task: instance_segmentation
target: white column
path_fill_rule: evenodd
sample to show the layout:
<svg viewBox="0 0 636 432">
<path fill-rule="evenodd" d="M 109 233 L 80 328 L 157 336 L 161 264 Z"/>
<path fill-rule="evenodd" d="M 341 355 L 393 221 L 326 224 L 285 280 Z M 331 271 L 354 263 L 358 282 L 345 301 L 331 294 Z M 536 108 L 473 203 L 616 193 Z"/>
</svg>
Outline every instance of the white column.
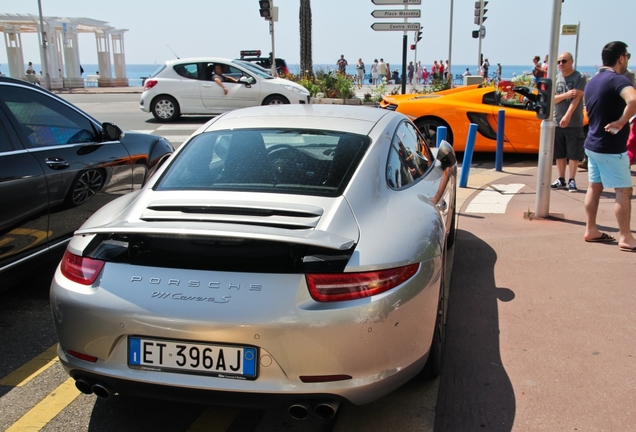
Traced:
<svg viewBox="0 0 636 432">
<path fill-rule="evenodd" d="M 80 72 L 80 67 L 78 43 L 78 37 L 77 26 L 73 24 L 69 24 L 65 23 L 62 34 L 63 38 L 62 44 L 63 48 L 65 70 L 64 87 L 67 88 L 80 88 L 84 87 L 84 80 Z"/>
<path fill-rule="evenodd" d="M 124 30 L 115 30 L 110 33 L 112 45 L 115 74 L 114 86 L 128 86 L 129 84 L 126 74 L 126 66 L 124 44 Z"/>
<path fill-rule="evenodd" d="M 109 30 L 96 30 L 95 32 L 96 38 L 99 73 L 98 86 L 103 87 L 112 87 L 114 84 L 114 80 L 112 79 L 109 35 Z"/>
<path fill-rule="evenodd" d="M 15 26 L 4 26 L 3 29 L 8 62 L 8 72 L 9 76 L 16 78 L 24 79 L 26 69 L 23 54 L 21 38 L 19 27 Z"/>
<path fill-rule="evenodd" d="M 63 88 L 63 82 L 59 72 L 60 66 L 58 55 L 58 40 L 57 31 L 53 23 L 45 22 L 44 25 L 44 29 L 46 33 L 46 52 L 47 56 L 51 89 Z M 40 64 L 45 65 L 44 56 L 44 52 L 41 52 L 41 59 Z M 46 75 L 47 71 L 42 70 L 42 75 Z M 39 74 L 40 70 L 35 72 Z M 42 34 L 38 32 L 39 36 Z"/>
</svg>

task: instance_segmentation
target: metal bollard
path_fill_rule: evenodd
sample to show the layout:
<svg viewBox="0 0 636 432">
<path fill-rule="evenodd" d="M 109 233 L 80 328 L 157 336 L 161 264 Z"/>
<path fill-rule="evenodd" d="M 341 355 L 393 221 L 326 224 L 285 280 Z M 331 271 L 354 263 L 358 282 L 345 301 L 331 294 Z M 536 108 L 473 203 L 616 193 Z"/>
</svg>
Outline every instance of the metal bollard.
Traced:
<svg viewBox="0 0 636 432">
<path fill-rule="evenodd" d="M 465 188 L 467 184 L 474 147 L 477 130 L 478 127 L 477 124 L 471 123 L 469 127 L 468 135 L 465 149 L 460 178 L 460 182 L 459 187 Z"/>
<path fill-rule="evenodd" d="M 503 146 L 504 138 L 505 116 L 505 110 L 498 110 L 498 128 L 497 132 L 496 153 L 496 161 L 495 167 L 496 171 L 501 172 L 503 163 Z"/>
<path fill-rule="evenodd" d="M 444 126 L 438 126 L 436 132 L 436 147 L 439 148 L 442 140 L 446 140 L 447 128 Z"/>
</svg>

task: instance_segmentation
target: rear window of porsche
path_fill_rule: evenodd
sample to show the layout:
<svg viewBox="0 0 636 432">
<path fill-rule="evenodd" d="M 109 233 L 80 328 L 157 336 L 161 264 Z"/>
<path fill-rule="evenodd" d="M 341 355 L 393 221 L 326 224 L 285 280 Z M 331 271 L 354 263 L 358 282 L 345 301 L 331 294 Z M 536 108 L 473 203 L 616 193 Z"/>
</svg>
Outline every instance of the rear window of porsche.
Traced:
<svg viewBox="0 0 636 432">
<path fill-rule="evenodd" d="M 154 190 L 222 190 L 272 192 L 324 196 L 339 196 L 348 183 L 369 146 L 370 140 L 367 136 L 327 131 L 292 129 L 243 129 L 209 132 L 198 135 L 188 142 L 166 170 Z"/>
</svg>

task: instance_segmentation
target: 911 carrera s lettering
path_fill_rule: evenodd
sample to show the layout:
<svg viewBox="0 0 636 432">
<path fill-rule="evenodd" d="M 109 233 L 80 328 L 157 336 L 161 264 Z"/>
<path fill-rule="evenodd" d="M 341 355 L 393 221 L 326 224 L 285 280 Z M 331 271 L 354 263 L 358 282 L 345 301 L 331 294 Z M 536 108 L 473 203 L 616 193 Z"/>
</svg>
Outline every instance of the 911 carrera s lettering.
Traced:
<svg viewBox="0 0 636 432">
<path fill-rule="evenodd" d="M 151 293 L 151 298 L 164 299 L 180 300 L 191 301 L 208 302 L 219 303 L 228 303 L 231 297 L 228 295 L 220 297 L 221 298 L 215 297 L 189 296 L 183 293 L 179 293 L 161 292 L 156 291 Z"/>
</svg>

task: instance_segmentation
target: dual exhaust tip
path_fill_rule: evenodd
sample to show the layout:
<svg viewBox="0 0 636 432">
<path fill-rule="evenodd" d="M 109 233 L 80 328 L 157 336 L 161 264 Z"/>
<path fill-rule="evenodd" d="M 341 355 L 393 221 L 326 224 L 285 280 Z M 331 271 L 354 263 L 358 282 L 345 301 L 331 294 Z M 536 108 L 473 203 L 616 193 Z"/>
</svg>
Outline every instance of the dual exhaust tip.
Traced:
<svg viewBox="0 0 636 432">
<path fill-rule="evenodd" d="M 81 392 L 85 394 L 94 394 L 99 397 L 104 399 L 108 399 L 114 393 L 112 389 L 105 385 L 100 383 L 95 383 L 83 378 L 77 378 L 75 383 L 76 388 Z"/>
<path fill-rule="evenodd" d="M 314 413 L 320 418 L 325 420 L 334 418 L 340 406 L 340 402 L 333 401 L 317 402 L 313 408 Z M 288 408 L 288 412 L 291 417 L 296 420 L 304 420 L 308 418 L 310 413 L 310 408 L 307 404 L 301 403 L 295 403 Z"/>
<path fill-rule="evenodd" d="M 115 392 L 106 385 L 83 378 L 78 378 L 75 382 L 76 389 L 85 394 L 94 394 L 100 398 L 107 399 Z M 340 402 L 333 401 L 317 402 L 313 407 L 313 411 L 319 418 L 327 420 L 334 418 L 340 406 Z M 288 408 L 288 412 L 291 417 L 296 420 L 304 420 L 308 418 L 310 413 L 310 408 L 308 404 L 300 403 L 295 403 Z"/>
</svg>

